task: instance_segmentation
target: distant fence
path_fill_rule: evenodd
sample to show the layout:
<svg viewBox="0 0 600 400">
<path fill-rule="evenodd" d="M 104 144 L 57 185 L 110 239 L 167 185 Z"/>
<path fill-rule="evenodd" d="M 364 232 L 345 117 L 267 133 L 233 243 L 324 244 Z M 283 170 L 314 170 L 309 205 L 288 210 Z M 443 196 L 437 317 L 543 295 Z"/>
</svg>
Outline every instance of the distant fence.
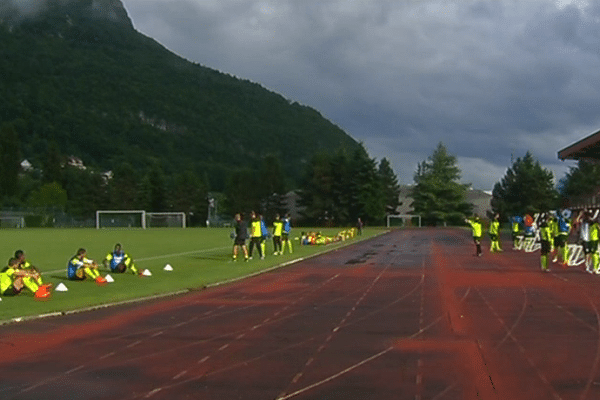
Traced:
<svg viewBox="0 0 600 400">
<path fill-rule="evenodd" d="M 71 215 L 60 210 L 33 208 L 25 208 L 17 209 L 13 208 L 0 211 L 0 228 L 23 228 L 54 227 L 58 228 L 91 227 L 95 227 L 95 219 L 78 217 Z"/>
</svg>

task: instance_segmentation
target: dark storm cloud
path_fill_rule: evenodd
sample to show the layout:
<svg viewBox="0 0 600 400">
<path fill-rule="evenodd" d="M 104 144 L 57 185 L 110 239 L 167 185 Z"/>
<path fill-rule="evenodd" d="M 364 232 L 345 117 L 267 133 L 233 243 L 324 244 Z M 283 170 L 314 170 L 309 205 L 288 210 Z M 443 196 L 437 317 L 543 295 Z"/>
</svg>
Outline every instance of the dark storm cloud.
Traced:
<svg viewBox="0 0 600 400">
<path fill-rule="evenodd" d="M 490 189 L 503 175 L 512 157 L 521 157 L 528 150 L 561 178 L 569 165 L 556 160 L 556 152 L 600 127 L 600 5 L 594 3 L 540 0 L 434 1 L 414 1 L 280 0 L 276 1 L 228 0 L 123 0 L 135 26 L 173 51 L 193 61 L 256 82 L 289 98 L 316 108 L 355 138 L 364 142 L 373 157 L 390 159 L 402 183 L 410 183 L 417 163 L 427 158 L 440 140 L 444 142 L 451 153 L 458 156 L 464 180 L 482 189 Z"/>
</svg>

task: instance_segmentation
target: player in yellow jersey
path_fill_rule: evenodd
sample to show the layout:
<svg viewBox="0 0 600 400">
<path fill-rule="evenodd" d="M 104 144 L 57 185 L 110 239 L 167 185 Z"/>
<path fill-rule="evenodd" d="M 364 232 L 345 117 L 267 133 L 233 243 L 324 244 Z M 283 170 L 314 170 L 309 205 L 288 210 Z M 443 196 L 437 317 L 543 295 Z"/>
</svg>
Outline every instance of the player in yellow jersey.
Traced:
<svg viewBox="0 0 600 400">
<path fill-rule="evenodd" d="M 465 219 L 465 222 L 471 226 L 472 230 L 473 240 L 476 246 L 476 256 L 482 256 L 481 243 L 482 232 L 483 226 L 481 220 L 477 214 L 473 214 L 475 215 L 470 219 Z"/>
<path fill-rule="evenodd" d="M 490 225 L 489 229 L 489 233 L 491 241 L 490 252 L 494 253 L 495 252 L 501 252 L 502 250 L 500 245 L 500 241 L 499 237 L 500 233 L 500 229 L 499 214 L 496 214 Z"/>
<path fill-rule="evenodd" d="M 273 223 L 273 239 L 274 251 L 274 255 L 278 255 L 283 254 L 282 245 L 283 222 L 279 214 L 276 214 L 275 220 Z"/>
<path fill-rule="evenodd" d="M 50 295 L 50 285 L 38 285 L 35 277 L 34 272 L 19 268 L 19 260 L 16 258 L 11 258 L 7 266 L 0 273 L 0 294 L 3 296 L 13 296 L 19 294 L 22 290 L 25 287 L 31 291 L 36 299 L 47 299 Z"/>
</svg>

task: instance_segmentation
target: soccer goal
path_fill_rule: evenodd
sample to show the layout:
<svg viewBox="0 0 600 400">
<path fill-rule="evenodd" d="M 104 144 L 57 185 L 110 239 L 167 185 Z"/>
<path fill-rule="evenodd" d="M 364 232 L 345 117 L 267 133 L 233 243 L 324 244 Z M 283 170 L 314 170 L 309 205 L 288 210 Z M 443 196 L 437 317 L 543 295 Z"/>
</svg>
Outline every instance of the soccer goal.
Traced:
<svg viewBox="0 0 600 400">
<path fill-rule="evenodd" d="M 186 228 L 186 216 L 184 212 L 146 212 L 145 216 L 146 220 L 146 227 L 150 228 L 161 227 L 171 227 Z"/>
<path fill-rule="evenodd" d="M 394 227 L 400 227 L 415 226 L 421 227 L 421 215 L 401 214 L 399 215 L 387 215 L 387 228 Z"/>
<path fill-rule="evenodd" d="M 146 229 L 146 212 L 143 210 L 96 210 L 96 229 L 105 228 L 139 228 Z"/>
<path fill-rule="evenodd" d="M 0 219 L 0 228 L 24 228 L 25 226 L 25 220 L 23 216 L 1 216 Z"/>
</svg>

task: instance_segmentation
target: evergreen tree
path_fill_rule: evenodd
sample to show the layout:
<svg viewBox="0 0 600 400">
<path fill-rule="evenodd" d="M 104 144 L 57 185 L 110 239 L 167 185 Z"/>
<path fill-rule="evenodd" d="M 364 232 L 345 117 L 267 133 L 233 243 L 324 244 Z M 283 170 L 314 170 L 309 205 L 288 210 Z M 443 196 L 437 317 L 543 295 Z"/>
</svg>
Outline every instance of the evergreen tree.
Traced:
<svg viewBox="0 0 600 400">
<path fill-rule="evenodd" d="M 66 166 L 63 171 L 62 178 L 62 185 L 68 194 L 67 211 L 76 216 L 83 218 L 92 218 L 97 210 L 101 209 L 105 209 L 109 199 L 107 185 L 102 176 L 88 169 L 81 169 L 71 166 Z"/>
<path fill-rule="evenodd" d="M 149 211 L 160 212 L 167 211 L 167 195 L 165 174 L 158 163 L 154 163 L 151 168 L 148 174 L 150 186 L 150 204 Z"/>
<path fill-rule="evenodd" d="M 304 209 L 303 214 L 309 224 L 326 224 L 334 214 L 339 217 L 340 211 L 334 211 L 333 188 L 335 179 L 333 171 L 334 170 L 331 158 L 325 153 L 320 153 L 312 157 L 307 166 L 305 182 L 301 190 L 298 191 L 300 198 L 299 203 Z M 342 187 L 342 182 L 339 182 L 339 186 Z"/>
<path fill-rule="evenodd" d="M 577 166 L 578 167 L 571 167 L 564 178 L 560 182 L 560 191 L 562 196 L 566 198 L 573 198 L 596 194 L 600 187 L 600 165 L 596 163 L 590 162 L 583 160 L 579 160 Z"/>
<path fill-rule="evenodd" d="M 44 159 L 42 179 L 43 183 L 60 182 L 62 181 L 62 175 L 61 154 L 60 149 L 58 145 L 55 141 L 50 141 L 47 146 L 45 159 Z"/>
<path fill-rule="evenodd" d="M 492 207 L 495 213 L 499 213 L 506 217 L 514 215 L 522 215 L 528 212 L 541 212 L 550 210 L 557 207 L 558 197 L 558 193 L 554 186 L 553 176 L 552 172 L 544 168 L 540 165 L 539 161 L 535 160 L 529 150 L 523 158 L 517 158 L 501 180 L 501 181 L 495 184 L 492 194 Z"/>
<path fill-rule="evenodd" d="M 178 212 L 186 212 L 189 225 L 196 225 L 202 223 L 206 220 L 207 208 L 207 201 L 208 189 L 206 184 L 191 170 L 175 175 L 172 186 L 169 191 L 169 207 L 171 211 Z"/>
<path fill-rule="evenodd" d="M 260 198 L 257 187 L 256 177 L 252 170 L 246 168 L 235 171 L 230 175 L 225 189 L 225 193 L 227 198 L 226 209 L 232 215 L 239 212 L 247 213 L 252 210 L 259 212 L 260 208 Z"/>
<path fill-rule="evenodd" d="M 11 124 L 3 124 L 0 130 L 0 194 L 4 197 L 11 197 L 16 196 L 19 192 L 19 181 L 18 177 L 20 169 L 21 155 L 19 142 L 19 138 L 15 129 Z"/>
<path fill-rule="evenodd" d="M 263 159 L 257 180 L 259 195 L 261 202 L 261 212 L 266 220 L 270 221 L 274 219 L 275 214 L 283 215 L 286 211 L 283 205 L 283 199 L 285 195 L 285 177 L 280 159 L 273 155 L 268 155 Z"/>
<path fill-rule="evenodd" d="M 386 199 L 382 181 L 378 173 L 376 160 L 370 158 L 365 148 L 361 144 L 361 148 L 354 151 L 351 161 L 350 167 L 352 179 L 349 179 L 347 183 L 351 191 L 353 198 L 350 209 L 350 223 L 353 223 L 360 217 L 365 223 L 378 224 L 383 222 L 385 215 L 385 207 Z"/>
<path fill-rule="evenodd" d="M 136 172 L 132 166 L 127 162 L 123 162 L 114 169 L 112 178 L 109 185 L 110 199 L 109 205 L 116 210 L 131 210 L 136 208 L 136 200 L 139 181 L 138 181 Z"/>
<path fill-rule="evenodd" d="M 385 157 L 380 162 L 378 172 L 380 178 L 382 182 L 385 201 L 385 210 L 386 214 L 396 214 L 397 207 L 401 205 L 399 200 L 400 192 L 400 186 L 396 176 L 389 162 Z"/>
<path fill-rule="evenodd" d="M 449 154 L 444 144 L 440 142 L 434 152 L 427 160 L 420 163 L 414 176 L 415 185 L 412 190 L 413 206 L 415 213 L 421 215 L 424 223 L 428 225 L 449 224 L 460 224 L 466 215 L 471 213 L 473 205 L 465 201 L 466 191 L 469 185 L 459 183 L 461 173 L 455 156 Z"/>
<path fill-rule="evenodd" d="M 376 224 L 382 223 L 385 213 L 385 207 L 386 199 L 383 181 L 379 174 L 376 161 L 370 158 L 362 145 L 349 156 L 343 151 L 339 151 L 334 154 L 326 153 L 321 153 L 313 157 L 307 167 L 305 182 L 299 193 L 300 197 L 300 205 L 305 207 L 304 215 L 308 223 L 320 225 L 334 225 L 341 226 L 353 225 L 358 218 Z"/>
</svg>

